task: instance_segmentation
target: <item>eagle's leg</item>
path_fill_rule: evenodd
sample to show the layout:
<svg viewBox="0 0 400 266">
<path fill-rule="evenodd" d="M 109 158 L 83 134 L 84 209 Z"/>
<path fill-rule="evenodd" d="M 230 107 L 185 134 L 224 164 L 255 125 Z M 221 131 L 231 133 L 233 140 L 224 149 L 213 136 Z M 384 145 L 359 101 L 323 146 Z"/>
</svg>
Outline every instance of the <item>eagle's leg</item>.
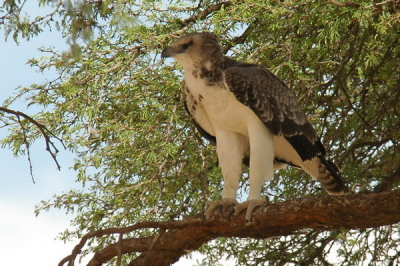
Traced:
<svg viewBox="0 0 400 266">
<path fill-rule="evenodd" d="M 241 174 L 241 165 L 244 154 L 245 145 L 243 140 L 243 136 L 235 132 L 224 130 L 216 130 L 217 148 L 217 152 L 219 163 L 224 180 L 224 188 L 221 200 L 214 201 L 205 203 L 207 208 L 204 215 L 207 220 L 211 219 L 213 212 L 219 208 L 222 215 L 225 212 L 229 213 L 229 210 L 233 207 L 237 205 L 236 196 L 239 183 L 239 179 Z"/>
<path fill-rule="evenodd" d="M 252 213 L 255 207 L 267 202 L 266 198 L 260 200 L 261 191 L 264 180 L 272 177 L 274 169 L 274 135 L 262 124 L 256 124 L 249 127 L 250 151 L 250 169 L 249 173 L 250 177 L 250 188 L 248 200 L 236 206 L 235 209 L 234 215 L 238 214 L 245 209 L 246 209 L 245 223 L 248 224 L 251 220 Z"/>
</svg>

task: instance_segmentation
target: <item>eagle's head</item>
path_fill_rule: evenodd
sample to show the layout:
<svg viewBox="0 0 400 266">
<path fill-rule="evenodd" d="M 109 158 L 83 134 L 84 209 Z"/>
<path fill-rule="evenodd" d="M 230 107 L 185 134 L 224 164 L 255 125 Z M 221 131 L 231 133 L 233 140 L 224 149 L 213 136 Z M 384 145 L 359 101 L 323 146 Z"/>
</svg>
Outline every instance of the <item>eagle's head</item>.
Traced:
<svg viewBox="0 0 400 266">
<path fill-rule="evenodd" d="M 163 50 L 161 56 L 164 58 L 171 57 L 173 58 L 186 69 L 189 69 L 195 66 L 202 66 L 214 63 L 220 60 L 222 60 L 223 56 L 222 50 L 218 42 L 218 38 L 215 34 L 208 32 L 195 32 L 184 36 L 175 41 L 172 45 L 168 47 Z"/>
</svg>

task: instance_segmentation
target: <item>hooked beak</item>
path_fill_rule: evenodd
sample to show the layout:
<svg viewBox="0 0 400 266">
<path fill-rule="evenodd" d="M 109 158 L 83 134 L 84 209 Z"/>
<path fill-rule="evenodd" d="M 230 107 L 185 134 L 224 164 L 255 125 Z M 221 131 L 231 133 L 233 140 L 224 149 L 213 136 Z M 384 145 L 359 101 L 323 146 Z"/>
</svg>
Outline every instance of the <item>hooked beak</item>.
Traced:
<svg viewBox="0 0 400 266">
<path fill-rule="evenodd" d="M 172 56 L 171 47 L 168 47 L 164 49 L 161 54 L 161 58 L 167 58 Z"/>
</svg>

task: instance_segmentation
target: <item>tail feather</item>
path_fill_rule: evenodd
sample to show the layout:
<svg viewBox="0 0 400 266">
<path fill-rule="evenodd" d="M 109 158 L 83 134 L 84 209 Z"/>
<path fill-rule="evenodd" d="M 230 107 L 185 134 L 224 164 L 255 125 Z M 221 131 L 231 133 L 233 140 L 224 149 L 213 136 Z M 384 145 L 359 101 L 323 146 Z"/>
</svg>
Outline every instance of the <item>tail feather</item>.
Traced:
<svg viewBox="0 0 400 266">
<path fill-rule="evenodd" d="M 318 167 L 318 176 L 317 178 L 319 182 L 320 182 L 322 186 L 329 194 L 334 195 L 342 195 L 347 193 L 347 189 L 341 177 L 340 171 L 338 167 L 332 162 L 324 158 L 324 156 L 318 156 L 320 163 Z"/>
</svg>

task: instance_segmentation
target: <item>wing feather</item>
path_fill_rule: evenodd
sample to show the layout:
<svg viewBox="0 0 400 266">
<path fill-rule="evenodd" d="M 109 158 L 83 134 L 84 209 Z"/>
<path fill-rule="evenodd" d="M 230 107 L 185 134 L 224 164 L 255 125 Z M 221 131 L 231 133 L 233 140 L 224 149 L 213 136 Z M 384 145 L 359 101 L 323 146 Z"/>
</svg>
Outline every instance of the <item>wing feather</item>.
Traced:
<svg viewBox="0 0 400 266">
<path fill-rule="evenodd" d="M 308 120 L 295 96 L 284 83 L 268 70 L 260 66 L 254 65 L 241 65 L 239 66 L 232 66 L 225 69 L 223 76 L 225 86 L 234 94 L 238 101 L 252 109 L 255 113 L 274 135 L 284 136 L 295 149 L 303 160 L 311 159 L 319 154 L 325 153 L 320 142 L 317 137 L 316 132 Z"/>
</svg>

